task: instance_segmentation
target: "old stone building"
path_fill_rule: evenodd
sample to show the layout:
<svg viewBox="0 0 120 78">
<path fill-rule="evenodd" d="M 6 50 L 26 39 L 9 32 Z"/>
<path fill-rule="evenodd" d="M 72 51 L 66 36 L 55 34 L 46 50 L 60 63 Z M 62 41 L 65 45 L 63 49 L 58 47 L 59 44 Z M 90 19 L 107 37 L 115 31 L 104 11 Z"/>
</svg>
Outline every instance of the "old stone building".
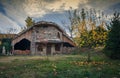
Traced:
<svg viewBox="0 0 120 78">
<path fill-rule="evenodd" d="M 12 42 L 13 48 L 13 54 L 24 54 L 39 55 L 51 55 L 56 54 L 65 53 L 72 49 L 75 45 L 73 41 L 69 37 L 58 25 L 52 22 L 41 21 L 37 23 L 36 23 L 32 26 L 28 28 L 20 33 L 14 38 Z"/>
</svg>

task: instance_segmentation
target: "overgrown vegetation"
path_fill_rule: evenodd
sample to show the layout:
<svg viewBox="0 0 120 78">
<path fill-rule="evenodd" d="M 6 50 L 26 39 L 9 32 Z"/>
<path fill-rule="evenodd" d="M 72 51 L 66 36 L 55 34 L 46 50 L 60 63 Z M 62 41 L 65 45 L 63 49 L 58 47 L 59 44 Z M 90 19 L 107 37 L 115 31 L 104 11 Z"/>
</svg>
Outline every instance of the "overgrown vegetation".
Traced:
<svg viewBox="0 0 120 78">
<path fill-rule="evenodd" d="M 78 9 L 74 10 L 71 8 L 72 9 L 68 11 L 69 15 L 69 19 L 70 19 L 71 26 L 65 26 L 65 22 L 63 22 L 64 26 L 69 30 L 71 36 L 74 40 L 78 48 L 79 47 L 95 48 L 98 47 L 105 47 L 105 54 L 109 57 L 113 59 L 120 59 L 120 13 L 117 13 L 115 12 L 111 21 L 109 19 L 108 21 L 107 15 L 106 15 L 102 12 L 94 10 L 96 9 L 92 9 L 88 10 L 83 8 L 84 9 Z M 88 53 L 88 58 L 90 57 L 90 53 Z M 108 23 L 109 22 L 111 23 Z"/>
<path fill-rule="evenodd" d="M 32 18 L 28 16 L 25 21 L 26 23 L 27 28 L 34 25 L 35 21 L 34 22 Z"/>
<path fill-rule="evenodd" d="M 118 60 L 111 60 L 105 56 L 100 52 L 99 52 L 96 50 L 91 52 L 92 54 L 92 62 L 87 62 L 87 52 L 81 52 L 80 55 L 66 55 L 48 56 L 13 56 L 0 57 L 0 78 L 119 78 L 120 76 L 120 61 Z"/>
<path fill-rule="evenodd" d="M 4 38 L 2 39 L 1 40 L 0 49 L 0 53 L 1 55 L 4 47 L 4 49 L 5 53 L 3 54 L 10 54 L 12 49 L 11 40 L 13 39 L 9 38 Z"/>
<path fill-rule="evenodd" d="M 80 9 L 72 10 L 72 7 L 71 10 L 68 11 L 69 18 L 70 22 L 70 26 L 66 26 L 65 24 L 67 23 L 63 22 L 62 22 L 63 24 L 69 32 L 71 36 L 74 40 L 78 47 L 85 47 L 92 48 L 101 46 L 105 46 L 105 42 L 107 38 L 107 33 L 108 33 L 106 25 L 105 25 L 107 17 L 106 16 L 103 12 L 98 11 L 94 9 L 89 9 L 91 10 L 86 9 L 82 8 L 84 9 Z"/>
</svg>

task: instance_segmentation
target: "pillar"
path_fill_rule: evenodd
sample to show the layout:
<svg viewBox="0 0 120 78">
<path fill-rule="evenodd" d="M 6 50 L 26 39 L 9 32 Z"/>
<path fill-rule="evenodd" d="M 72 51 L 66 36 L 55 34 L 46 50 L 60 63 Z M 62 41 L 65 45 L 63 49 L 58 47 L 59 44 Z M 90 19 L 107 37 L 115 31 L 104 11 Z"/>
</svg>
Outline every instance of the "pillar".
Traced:
<svg viewBox="0 0 120 78">
<path fill-rule="evenodd" d="M 51 46 L 51 54 L 52 56 L 55 52 L 55 45 L 53 43 Z"/>
<path fill-rule="evenodd" d="M 31 55 L 35 55 L 36 51 L 36 42 L 35 44 L 36 38 L 35 28 L 34 26 L 32 31 L 31 38 L 31 43 L 30 47 Z"/>
<path fill-rule="evenodd" d="M 63 43 L 61 43 L 60 53 L 62 54 L 63 52 Z"/>
</svg>

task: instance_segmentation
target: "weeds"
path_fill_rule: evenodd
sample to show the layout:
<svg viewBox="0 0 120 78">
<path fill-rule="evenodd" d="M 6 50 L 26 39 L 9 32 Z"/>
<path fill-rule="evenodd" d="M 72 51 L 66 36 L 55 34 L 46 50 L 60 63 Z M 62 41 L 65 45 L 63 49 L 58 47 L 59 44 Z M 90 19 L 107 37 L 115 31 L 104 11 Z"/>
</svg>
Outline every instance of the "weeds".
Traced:
<svg viewBox="0 0 120 78">
<path fill-rule="evenodd" d="M 118 60 L 112 60 L 107 58 L 103 55 L 97 54 L 92 54 L 92 61 L 90 62 L 87 61 L 87 53 L 84 53 L 80 55 L 65 55 L 49 56 L 45 57 L 39 56 L 40 57 L 36 56 L 33 57 L 29 56 L 17 57 L 16 56 L 8 57 L 3 57 L 0 60 L 10 58 L 14 60 L 11 60 L 11 62 L 0 62 L 0 78 L 119 78 L 120 76 L 120 61 Z M 23 57 L 26 59 L 24 60 L 23 61 Z M 14 59 L 12 58 L 16 58 Z"/>
</svg>

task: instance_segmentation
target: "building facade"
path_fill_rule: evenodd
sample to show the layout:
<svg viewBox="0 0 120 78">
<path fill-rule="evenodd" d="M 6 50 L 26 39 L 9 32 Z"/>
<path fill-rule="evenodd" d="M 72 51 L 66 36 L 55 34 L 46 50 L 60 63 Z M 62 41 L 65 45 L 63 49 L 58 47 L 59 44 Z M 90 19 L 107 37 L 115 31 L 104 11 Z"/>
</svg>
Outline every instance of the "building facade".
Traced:
<svg viewBox="0 0 120 78">
<path fill-rule="evenodd" d="M 39 55 L 51 55 L 65 53 L 69 50 L 72 50 L 75 45 L 74 43 L 64 31 L 63 29 L 62 29 L 56 24 L 52 22 L 49 22 L 41 21 L 37 23 L 20 33 L 14 38 L 12 42 L 13 48 L 13 54 L 24 54 Z M 67 51 L 65 50 L 66 48 L 67 50 Z"/>
</svg>

